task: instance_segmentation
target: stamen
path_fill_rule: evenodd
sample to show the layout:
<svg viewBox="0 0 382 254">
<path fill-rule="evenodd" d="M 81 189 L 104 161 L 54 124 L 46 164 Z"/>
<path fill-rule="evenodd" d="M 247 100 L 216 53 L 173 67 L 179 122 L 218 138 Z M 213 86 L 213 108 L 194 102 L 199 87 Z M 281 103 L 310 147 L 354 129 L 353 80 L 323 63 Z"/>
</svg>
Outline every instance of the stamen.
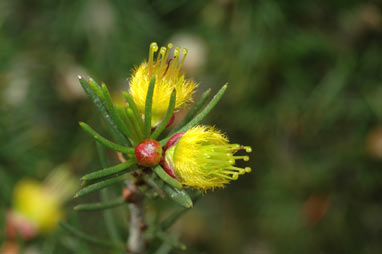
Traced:
<svg viewBox="0 0 382 254">
<path fill-rule="evenodd" d="M 249 146 L 243 146 L 243 147 L 247 153 L 251 153 L 252 152 L 252 148 Z"/>
<path fill-rule="evenodd" d="M 167 47 L 168 49 L 164 57 L 164 60 L 163 60 L 165 64 L 167 62 L 168 56 L 170 52 L 173 47 L 173 44 L 171 43 L 169 43 Z"/>
<path fill-rule="evenodd" d="M 249 161 L 249 156 L 234 156 L 235 159 L 243 159 L 245 161 Z"/>
<path fill-rule="evenodd" d="M 148 67 L 149 65 L 149 74 L 150 78 L 152 76 L 153 62 L 154 53 L 158 51 L 158 46 L 156 42 L 152 42 L 150 45 L 149 52 Z"/>
<path fill-rule="evenodd" d="M 240 151 L 241 146 L 238 144 L 231 144 L 226 146 L 230 148 L 228 149 L 230 149 L 234 152 L 238 151 L 239 149 Z"/>
<path fill-rule="evenodd" d="M 170 77 L 174 75 L 175 74 L 176 76 L 176 74 L 178 63 L 179 56 L 180 52 L 180 48 L 178 47 L 176 47 L 174 51 L 174 56 L 171 62 L 170 64 L 169 62 L 170 68 L 169 66 L 168 76 Z"/>
<path fill-rule="evenodd" d="M 171 48 L 172 50 L 173 44 L 171 43 L 168 44 L 168 49 L 167 49 L 165 54 L 161 63 L 161 65 L 159 73 L 163 73 L 161 77 L 164 77 L 166 75 L 169 65 L 169 63 L 168 64 L 167 62 L 168 56 L 170 52 Z M 167 66 L 165 68 L 165 64 L 167 63 Z M 171 61 L 171 58 L 170 60 L 169 62 Z"/>
<path fill-rule="evenodd" d="M 158 68 L 158 72 L 157 70 L 158 75 L 158 79 L 159 79 L 163 76 L 162 73 L 166 62 L 165 58 L 166 52 L 167 54 L 166 50 L 167 51 L 166 47 L 161 47 L 160 52 L 159 50 L 160 60 L 160 66 Z"/>
<path fill-rule="evenodd" d="M 188 50 L 184 48 L 182 52 L 183 53 L 183 57 L 180 64 L 179 65 L 177 69 L 177 72 L 179 72 L 181 68 L 182 67 L 186 57 L 188 53 Z"/>
<path fill-rule="evenodd" d="M 214 175 L 225 178 L 231 180 L 237 180 L 238 178 L 238 173 L 234 172 L 233 174 L 232 172 L 232 176 L 216 172 L 213 172 Z"/>
<path fill-rule="evenodd" d="M 172 57 L 168 62 L 166 69 L 163 75 L 164 76 L 167 74 L 171 63 L 173 61 L 174 57 Z"/>
<path fill-rule="evenodd" d="M 242 168 L 232 166 L 225 169 L 230 169 L 232 171 L 238 171 L 240 175 L 241 174 L 247 173 L 246 172 L 246 170 Z"/>
<path fill-rule="evenodd" d="M 248 173 L 249 173 L 253 170 L 249 167 L 245 167 L 244 170 Z"/>
</svg>

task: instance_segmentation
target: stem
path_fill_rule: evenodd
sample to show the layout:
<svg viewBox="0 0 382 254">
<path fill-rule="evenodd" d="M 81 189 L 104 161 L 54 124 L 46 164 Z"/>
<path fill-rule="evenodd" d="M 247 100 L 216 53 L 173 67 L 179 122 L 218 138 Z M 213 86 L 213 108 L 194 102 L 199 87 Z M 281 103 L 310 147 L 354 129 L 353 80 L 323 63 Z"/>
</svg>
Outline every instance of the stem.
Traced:
<svg viewBox="0 0 382 254">
<path fill-rule="evenodd" d="M 145 221 L 144 212 L 144 195 L 138 188 L 133 180 L 125 181 L 129 190 L 132 191 L 133 197 L 133 201 L 128 204 L 130 214 L 130 218 L 129 235 L 127 242 L 127 249 L 133 254 L 141 254 L 145 253 L 145 248 L 144 231 L 146 226 Z"/>
</svg>

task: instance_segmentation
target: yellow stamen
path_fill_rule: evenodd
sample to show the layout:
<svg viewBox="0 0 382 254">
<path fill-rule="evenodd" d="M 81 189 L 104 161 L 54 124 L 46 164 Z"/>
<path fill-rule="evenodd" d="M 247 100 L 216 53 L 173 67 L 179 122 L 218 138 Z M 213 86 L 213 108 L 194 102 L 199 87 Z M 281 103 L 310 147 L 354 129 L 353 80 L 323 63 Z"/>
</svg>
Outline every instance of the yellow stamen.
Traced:
<svg viewBox="0 0 382 254">
<path fill-rule="evenodd" d="M 130 87 L 129 91 L 133 98 L 139 110 L 143 113 L 144 111 L 148 86 L 152 76 L 156 76 L 155 88 L 153 98 L 152 125 L 154 125 L 163 118 L 167 110 L 171 93 L 175 88 L 177 93 L 175 105 L 175 112 L 186 106 L 192 102 L 192 96 L 197 85 L 194 81 L 186 79 L 184 75 L 181 71 L 181 68 L 188 50 L 183 49 L 183 53 L 184 55 L 182 60 L 179 64 L 180 47 L 176 47 L 174 51 L 174 57 L 168 61 L 168 57 L 173 46 L 170 42 L 167 47 L 162 47 L 159 49 L 157 43 L 151 43 L 149 53 L 148 61 L 141 64 L 134 72 L 131 78 Z M 159 50 L 156 59 L 154 54 Z"/>
<path fill-rule="evenodd" d="M 247 173 L 251 171 L 249 167 L 243 168 L 234 166 L 236 160 L 241 159 L 245 161 L 249 160 L 249 156 L 234 156 L 236 152 L 243 149 L 248 150 L 249 147 L 241 146 L 237 144 L 229 144 L 227 138 L 213 127 L 197 126 L 190 129 L 181 137 L 176 145 L 171 162 L 174 170 L 180 181 L 186 185 L 204 190 L 218 187 L 222 187 L 230 181 L 238 179 L 238 176 Z"/>
</svg>

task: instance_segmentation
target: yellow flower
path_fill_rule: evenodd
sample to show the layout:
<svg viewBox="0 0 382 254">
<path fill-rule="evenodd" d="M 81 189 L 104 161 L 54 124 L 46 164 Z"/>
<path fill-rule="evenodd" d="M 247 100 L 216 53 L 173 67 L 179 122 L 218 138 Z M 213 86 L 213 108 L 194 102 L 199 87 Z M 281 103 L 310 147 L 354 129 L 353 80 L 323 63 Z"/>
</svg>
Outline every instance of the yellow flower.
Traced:
<svg viewBox="0 0 382 254">
<path fill-rule="evenodd" d="M 37 181 L 28 179 L 23 179 L 15 185 L 13 197 L 13 215 L 17 218 L 21 218 L 19 222 L 15 222 L 16 226 L 22 222 L 23 224 L 27 223 L 38 232 L 46 233 L 54 230 L 57 226 L 59 220 L 64 216 L 61 208 L 62 204 L 72 196 L 77 184 L 77 183 L 66 169 L 60 168 L 53 171 L 48 177 L 45 182 L 41 183 Z"/>
<path fill-rule="evenodd" d="M 143 113 L 145 109 L 145 104 L 148 87 L 152 77 L 156 77 L 152 108 L 152 125 L 157 124 L 164 116 L 167 110 L 169 104 L 170 96 L 173 90 L 176 89 L 176 96 L 175 111 L 177 111 L 191 102 L 192 102 L 192 96 L 197 85 L 194 81 L 186 79 L 181 70 L 182 66 L 187 54 L 187 50 L 183 48 L 183 57 L 180 61 L 180 48 L 176 47 L 174 51 L 174 57 L 167 62 L 170 50 L 174 46 L 170 43 L 167 48 L 165 47 L 161 47 L 156 59 L 154 59 L 154 53 L 158 51 L 158 46 L 155 42 L 150 45 L 148 61 L 143 63 L 137 68 L 133 72 L 130 82 L 130 89 L 129 91 L 141 113 Z"/>
<path fill-rule="evenodd" d="M 220 132 L 212 127 L 202 126 L 197 126 L 190 129 L 182 135 L 178 135 L 180 138 L 174 146 L 175 141 L 168 141 L 172 144 L 167 148 L 165 156 L 165 168 L 168 173 L 177 177 L 182 184 L 204 190 L 213 189 L 217 187 L 221 187 L 233 180 L 237 180 L 239 175 L 250 172 L 251 168 L 242 168 L 234 166 L 237 159 L 242 159 L 246 161 L 250 160 L 248 156 L 236 156 L 235 153 L 243 148 L 247 152 L 251 152 L 251 147 L 234 144 L 229 144 L 228 139 Z"/>
</svg>

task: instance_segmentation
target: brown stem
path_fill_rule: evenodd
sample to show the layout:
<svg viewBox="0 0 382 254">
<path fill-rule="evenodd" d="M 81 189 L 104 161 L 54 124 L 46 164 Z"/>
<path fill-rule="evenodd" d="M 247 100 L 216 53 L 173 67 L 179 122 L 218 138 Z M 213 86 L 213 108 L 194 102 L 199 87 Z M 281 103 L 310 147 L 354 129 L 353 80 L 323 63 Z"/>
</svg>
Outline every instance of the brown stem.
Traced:
<svg viewBox="0 0 382 254">
<path fill-rule="evenodd" d="M 138 189 L 135 180 L 130 180 L 126 182 L 127 187 L 130 192 L 130 197 L 128 201 L 129 202 L 128 206 L 130 213 L 129 236 L 127 242 L 127 248 L 130 253 L 135 254 L 145 254 L 145 248 L 144 231 L 146 227 L 144 212 L 145 214 L 144 205 L 144 194 Z"/>
</svg>

